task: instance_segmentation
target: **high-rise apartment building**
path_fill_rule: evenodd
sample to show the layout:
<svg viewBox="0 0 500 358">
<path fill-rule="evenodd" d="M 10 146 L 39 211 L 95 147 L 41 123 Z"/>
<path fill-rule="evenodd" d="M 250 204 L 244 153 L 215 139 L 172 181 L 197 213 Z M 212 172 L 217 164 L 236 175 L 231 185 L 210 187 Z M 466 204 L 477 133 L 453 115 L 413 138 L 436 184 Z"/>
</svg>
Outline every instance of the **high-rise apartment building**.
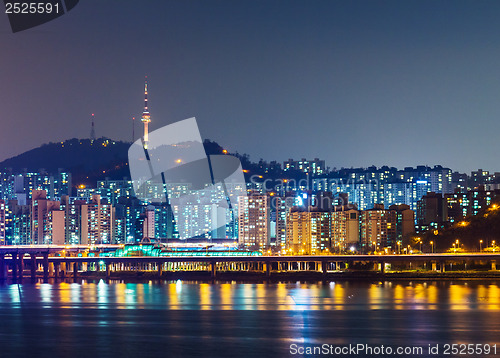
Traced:
<svg viewBox="0 0 500 358">
<path fill-rule="evenodd" d="M 309 255 L 318 254 L 325 250 L 329 250 L 332 246 L 332 235 L 331 212 L 323 211 L 306 211 L 295 208 L 288 213 L 287 236 L 287 247 L 288 253 L 296 254 Z"/>
<path fill-rule="evenodd" d="M 51 226 L 47 221 L 50 212 L 60 210 L 60 202 L 58 201 L 47 199 L 47 192 L 44 190 L 32 190 L 31 213 L 31 244 L 52 244 L 52 237 L 48 231 Z"/>
<path fill-rule="evenodd" d="M 252 193 L 247 196 L 242 196 L 238 197 L 238 234 L 239 244 L 248 247 L 258 247 L 263 248 L 269 246 L 270 226 L 270 201 L 268 195 L 261 195 L 254 193 Z"/>
<path fill-rule="evenodd" d="M 65 212 L 62 210 L 49 210 L 46 215 L 47 215 L 45 222 L 44 233 L 44 242 L 48 244 L 62 245 L 66 244 L 65 239 Z"/>
<path fill-rule="evenodd" d="M 286 247 L 286 241 L 287 230 L 286 232 L 287 224 L 287 217 L 292 207 L 296 205 L 296 198 L 292 195 L 282 197 L 278 196 L 274 199 L 275 201 L 276 219 L 276 245 L 279 246 L 283 249 Z"/>
<path fill-rule="evenodd" d="M 8 204 L 9 209 L 12 213 L 12 234 L 11 243 L 14 245 L 28 245 L 33 244 L 32 239 L 32 233 L 31 226 L 32 222 L 31 211 L 31 205 L 20 205 L 17 200 L 10 200 Z"/>
<path fill-rule="evenodd" d="M 310 174 L 314 176 L 317 175 L 322 175 L 326 173 L 325 161 L 314 157 L 314 160 L 308 160 L 304 158 L 297 161 L 290 159 L 284 162 L 283 167 L 283 171 L 297 171 Z"/>
<path fill-rule="evenodd" d="M 447 200 L 439 193 L 429 192 L 419 200 L 417 210 L 417 227 L 419 231 L 425 231 L 429 229 L 435 229 L 443 227 L 448 220 L 448 211 Z"/>
<path fill-rule="evenodd" d="M 5 201 L 0 199 L 0 245 L 6 245 L 6 205 Z"/>
<path fill-rule="evenodd" d="M 82 243 L 82 208 L 88 201 L 81 200 L 67 196 L 63 196 L 61 200 L 61 204 L 60 208 L 64 211 L 65 225 L 65 244 L 71 244 L 78 245 Z"/>
<path fill-rule="evenodd" d="M 397 222 L 397 218 L 394 211 L 385 210 L 383 204 L 377 204 L 374 208 L 363 211 L 360 215 L 360 236 L 361 246 L 363 249 L 368 251 L 377 250 L 387 247 L 394 247 L 397 234 L 396 226 Z"/>
<path fill-rule="evenodd" d="M 143 237 L 147 239 L 154 239 L 155 237 L 155 211 L 153 206 L 148 206 L 144 214 L 145 217 L 143 223 Z"/>
<path fill-rule="evenodd" d="M 339 251 L 340 252 L 350 249 L 351 247 L 358 248 L 360 236 L 359 235 L 359 210 L 348 205 L 340 205 L 334 207 L 334 211 L 332 213 L 332 248 L 333 252 Z"/>
<path fill-rule="evenodd" d="M 90 203 L 82 205 L 81 212 L 81 244 L 107 244 L 112 243 L 113 233 L 114 215 L 115 211 L 112 205 L 101 201 L 100 195 L 94 195 Z"/>
</svg>

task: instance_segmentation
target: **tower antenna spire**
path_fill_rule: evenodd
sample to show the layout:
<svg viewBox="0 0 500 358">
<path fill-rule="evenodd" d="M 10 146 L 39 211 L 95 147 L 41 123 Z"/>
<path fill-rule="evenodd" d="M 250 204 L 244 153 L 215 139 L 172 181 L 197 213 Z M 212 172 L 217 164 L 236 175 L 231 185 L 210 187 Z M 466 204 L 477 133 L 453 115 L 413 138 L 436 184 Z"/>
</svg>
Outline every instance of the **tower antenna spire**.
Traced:
<svg viewBox="0 0 500 358">
<path fill-rule="evenodd" d="M 135 117 L 132 117 L 132 143 L 134 142 L 135 138 Z"/>
<path fill-rule="evenodd" d="M 91 127 L 90 138 L 92 142 L 95 141 L 96 137 L 95 133 L 94 120 L 94 113 L 92 113 L 91 116 Z"/>
<path fill-rule="evenodd" d="M 148 107 L 148 90 L 147 75 L 145 78 L 145 85 L 144 89 L 145 93 L 145 97 L 144 108 L 141 119 L 144 125 L 144 134 L 143 138 L 144 146 L 145 149 L 148 149 L 149 135 L 148 129 L 148 125 L 151 121 L 150 113 Z"/>
</svg>

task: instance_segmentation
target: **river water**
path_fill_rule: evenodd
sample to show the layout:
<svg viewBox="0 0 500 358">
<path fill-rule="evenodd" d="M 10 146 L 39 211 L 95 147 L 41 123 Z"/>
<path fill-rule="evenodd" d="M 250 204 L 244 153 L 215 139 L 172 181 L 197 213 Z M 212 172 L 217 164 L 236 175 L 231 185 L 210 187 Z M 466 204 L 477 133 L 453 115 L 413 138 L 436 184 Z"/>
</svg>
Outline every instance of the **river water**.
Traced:
<svg viewBox="0 0 500 358">
<path fill-rule="evenodd" d="M 445 354 L 446 344 L 480 344 L 467 357 L 500 357 L 500 282 L 474 281 L 354 282 L 306 283 L 212 283 L 176 281 L 172 282 L 126 283 L 101 281 L 97 282 L 5 285 L 0 286 L 0 357 L 269 357 L 338 356 L 449 357 L 462 355 Z M 359 344 L 374 349 L 383 345 L 392 349 L 422 346 L 422 351 L 386 354 L 362 351 L 336 355 L 334 350 Z M 330 355 L 315 354 L 327 344 Z M 483 354 L 490 346 L 490 355 Z M 499 347 L 495 356 L 494 344 Z"/>
</svg>

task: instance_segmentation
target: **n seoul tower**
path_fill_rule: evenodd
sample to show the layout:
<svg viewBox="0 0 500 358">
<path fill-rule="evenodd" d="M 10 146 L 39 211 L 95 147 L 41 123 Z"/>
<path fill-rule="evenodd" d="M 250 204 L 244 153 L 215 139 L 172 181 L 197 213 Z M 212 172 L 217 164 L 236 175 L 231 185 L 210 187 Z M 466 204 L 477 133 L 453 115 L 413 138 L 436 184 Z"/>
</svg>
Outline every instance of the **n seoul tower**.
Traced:
<svg viewBox="0 0 500 358">
<path fill-rule="evenodd" d="M 143 136 L 144 149 L 148 149 L 148 124 L 151 122 L 150 113 L 148 109 L 148 97 L 147 99 L 148 93 L 147 84 L 147 80 L 146 78 L 145 85 L 145 100 L 144 109 L 142 115 L 141 120 L 144 124 L 144 138 Z"/>
</svg>

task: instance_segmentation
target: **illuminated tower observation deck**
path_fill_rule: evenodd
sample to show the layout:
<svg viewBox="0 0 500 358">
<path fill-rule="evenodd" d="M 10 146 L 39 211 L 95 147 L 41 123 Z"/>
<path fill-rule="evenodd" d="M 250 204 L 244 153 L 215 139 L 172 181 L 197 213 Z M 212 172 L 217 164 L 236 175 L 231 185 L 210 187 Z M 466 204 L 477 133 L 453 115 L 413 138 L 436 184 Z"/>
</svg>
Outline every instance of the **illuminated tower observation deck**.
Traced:
<svg viewBox="0 0 500 358">
<path fill-rule="evenodd" d="M 144 148 L 147 149 L 148 147 L 148 124 L 151 122 L 150 113 L 148 109 L 148 96 L 147 81 L 145 81 L 145 99 L 144 110 L 142 115 L 141 120 L 144 124 L 144 134 L 143 138 L 144 142 Z"/>
</svg>

